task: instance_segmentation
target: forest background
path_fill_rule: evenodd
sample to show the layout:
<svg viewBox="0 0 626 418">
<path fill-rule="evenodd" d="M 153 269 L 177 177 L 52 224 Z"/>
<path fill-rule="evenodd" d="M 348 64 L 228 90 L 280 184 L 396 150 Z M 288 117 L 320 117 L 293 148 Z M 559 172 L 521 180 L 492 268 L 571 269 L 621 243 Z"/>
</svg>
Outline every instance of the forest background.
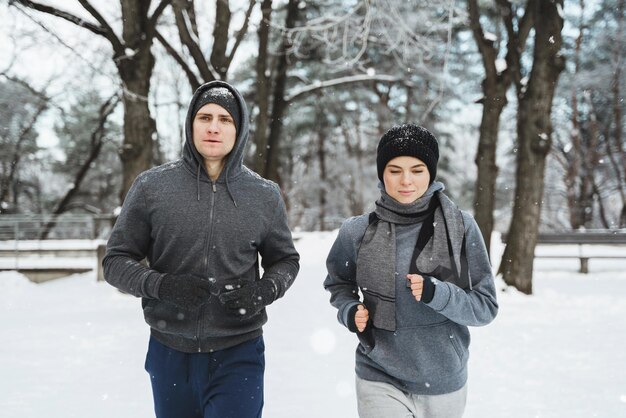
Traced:
<svg viewBox="0 0 626 418">
<path fill-rule="evenodd" d="M 539 231 L 626 228 L 626 151 L 624 141 L 623 59 L 626 48 L 624 29 L 624 0 L 356 0 L 340 2 L 325 0 L 194 1 L 190 0 L 50 1 L 0 0 L 0 60 L 0 215 L 89 213 L 114 216 L 134 178 L 145 169 L 178 158 L 182 150 L 184 114 L 192 92 L 201 83 L 219 78 L 231 82 L 244 93 L 251 111 L 252 138 L 245 164 L 280 185 L 287 203 L 290 225 L 295 230 L 333 230 L 347 217 L 371 210 L 378 194 L 374 152 L 380 135 L 395 123 L 414 122 L 434 131 L 440 142 L 441 157 L 438 176 L 459 206 L 474 213 L 489 247 L 493 230 L 507 233 L 507 244 L 500 269 L 506 282 L 532 294 L 533 253 Z"/>
</svg>

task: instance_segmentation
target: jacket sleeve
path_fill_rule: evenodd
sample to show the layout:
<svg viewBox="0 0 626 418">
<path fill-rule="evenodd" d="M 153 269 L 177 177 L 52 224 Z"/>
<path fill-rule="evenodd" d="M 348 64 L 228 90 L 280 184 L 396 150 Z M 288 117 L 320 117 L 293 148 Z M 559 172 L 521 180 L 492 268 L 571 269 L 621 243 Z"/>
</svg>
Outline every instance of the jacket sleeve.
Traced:
<svg viewBox="0 0 626 418">
<path fill-rule="evenodd" d="M 443 282 L 430 277 L 435 285 L 435 290 L 433 298 L 427 305 L 449 319 L 459 324 L 469 326 L 480 326 L 488 324 L 496 317 L 498 310 L 493 272 L 481 233 L 473 217 L 464 212 L 464 221 L 466 225 L 466 250 L 469 272 L 473 280 L 478 277 L 478 283 L 471 289 L 463 289 L 449 282 Z"/>
<path fill-rule="evenodd" d="M 357 248 L 355 242 L 350 236 L 347 225 L 351 220 L 347 220 L 340 230 L 336 239 L 327 257 L 326 264 L 328 274 L 323 284 L 325 289 L 331 293 L 330 300 L 331 305 L 338 309 L 338 313 L 337 317 L 340 323 L 349 328 L 348 323 L 348 314 L 351 308 L 360 303 L 359 291 L 356 282 L 356 260 Z"/>
<path fill-rule="evenodd" d="M 263 279 L 267 279 L 272 280 L 277 290 L 277 299 L 283 296 L 293 283 L 299 270 L 299 254 L 295 249 L 291 233 L 287 223 L 287 217 L 286 208 L 278 189 L 276 187 L 276 192 L 278 196 L 276 206 L 273 211 L 273 217 L 267 233 L 262 243 L 259 248 L 259 253 L 261 256 L 261 264 L 264 270 Z"/>
<path fill-rule="evenodd" d="M 148 253 L 150 244 L 150 234 L 151 230 L 148 213 L 142 191 L 142 181 L 144 177 L 140 175 L 133 184 L 126 197 L 120 214 L 115 224 L 108 242 L 105 256 L 103 260 L 104 277 L 107 282 L 124 292 L 138 297 L 157 298 L 162 275 L 141 263 Z"/>
</svg>

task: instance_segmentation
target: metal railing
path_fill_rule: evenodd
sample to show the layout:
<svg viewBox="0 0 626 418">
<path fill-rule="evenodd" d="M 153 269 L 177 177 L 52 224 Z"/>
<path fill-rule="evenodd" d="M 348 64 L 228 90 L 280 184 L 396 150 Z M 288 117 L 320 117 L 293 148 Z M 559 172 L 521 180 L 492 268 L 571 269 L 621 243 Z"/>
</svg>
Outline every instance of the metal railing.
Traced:
<svg viewBox="0 0 626 418">
<path fill-rule="evenodd" d="M 48 239 L 90 239 L 107 238 L 113 225 L 115 219 L 114 215 L 88 215 L 66 214 L 59 215 L 43 214 L 25 215 L 0 215 L 0 241 L 38 240 L 44 237 Z"/>
<path fill-rule="evenodd" d="M 96 269 L 98 281 L 103 279 L 101 264 L 104 253 L 105 244 L 115 220 L 115 216 L 65 214 L 58 216 L 47 214 L 35 215 L 0 215 L 0 270 L 18 270 L 35 282 L 39 282 L 75 273 Z"/>
</svg>

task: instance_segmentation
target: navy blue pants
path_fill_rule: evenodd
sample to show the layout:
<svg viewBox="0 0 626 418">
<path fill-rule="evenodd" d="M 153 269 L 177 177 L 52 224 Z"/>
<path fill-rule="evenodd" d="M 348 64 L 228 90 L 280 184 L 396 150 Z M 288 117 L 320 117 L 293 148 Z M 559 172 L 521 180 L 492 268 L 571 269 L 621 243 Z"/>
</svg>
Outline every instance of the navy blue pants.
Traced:
<svg viewBox="0 0 626 418">
<path fill-rule="evenodd" d="M 261 418 L 263 403 L 263 381 L 265 364 L 264 353 L 265 348 L 262 336 L 230 348 L 207 353 L 184 353 L 165 346 L 151 336 L 145 366 L 151 378 L 156 418 Z"/>
</svg>

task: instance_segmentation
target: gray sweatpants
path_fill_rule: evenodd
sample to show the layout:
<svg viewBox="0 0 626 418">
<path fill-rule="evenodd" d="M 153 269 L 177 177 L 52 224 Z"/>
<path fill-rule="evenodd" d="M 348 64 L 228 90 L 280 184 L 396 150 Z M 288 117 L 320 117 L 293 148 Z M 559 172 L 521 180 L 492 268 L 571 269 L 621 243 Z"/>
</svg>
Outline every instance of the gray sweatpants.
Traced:
<svg viewBox="0 0 626 418">
<path fill-rule="evenodd" d="M 387 383 L 366 380 L 356 377 L 356 388 L 359 418 L 461 418 L 465 408 L 467 392 L 467 384 L 457 391 L 448 394 L 438 395 L 419 395 L 404 392 Z"/>
</svg>

